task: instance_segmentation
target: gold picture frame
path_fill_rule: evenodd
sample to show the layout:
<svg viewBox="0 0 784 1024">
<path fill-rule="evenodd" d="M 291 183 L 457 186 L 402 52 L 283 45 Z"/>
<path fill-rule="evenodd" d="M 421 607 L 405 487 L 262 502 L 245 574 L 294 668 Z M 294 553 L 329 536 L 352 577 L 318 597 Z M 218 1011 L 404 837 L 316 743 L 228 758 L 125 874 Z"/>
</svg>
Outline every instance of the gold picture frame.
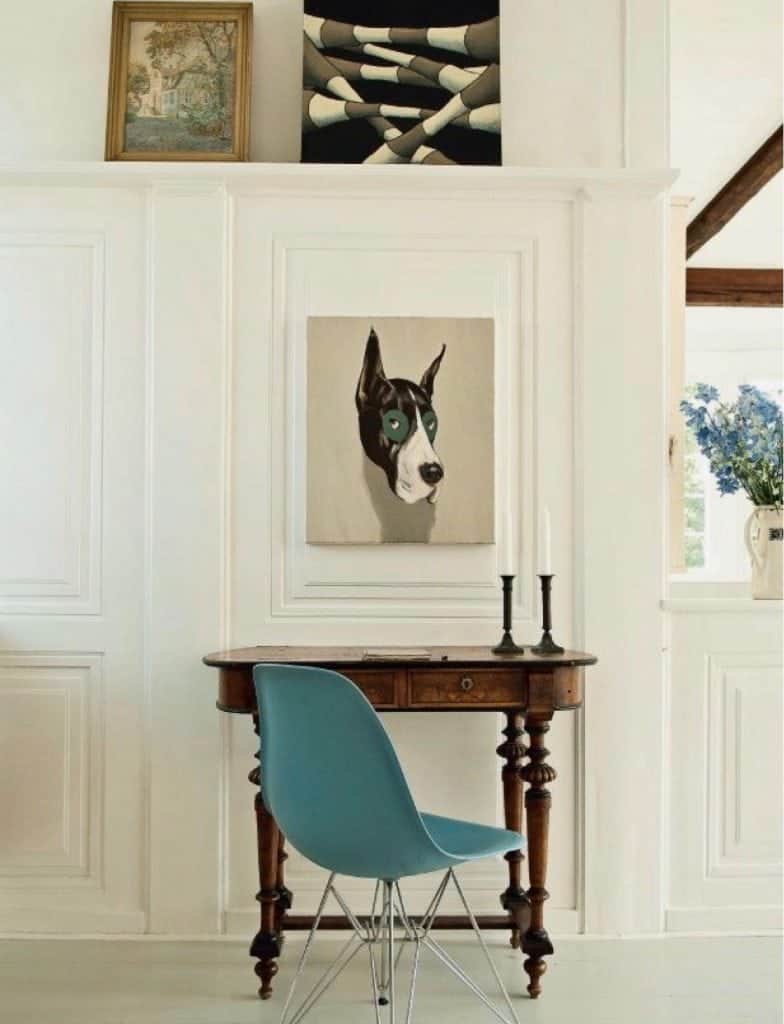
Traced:
<svg viewBox="0 0 784 1024">
<path fill-rule="evenodd" d="M 178 161 L 244 161 L 248 159 L 251 73 L 252 3 L 180 3 L 117 0 L 113 5 L 105 160 Z"/>
</svg>

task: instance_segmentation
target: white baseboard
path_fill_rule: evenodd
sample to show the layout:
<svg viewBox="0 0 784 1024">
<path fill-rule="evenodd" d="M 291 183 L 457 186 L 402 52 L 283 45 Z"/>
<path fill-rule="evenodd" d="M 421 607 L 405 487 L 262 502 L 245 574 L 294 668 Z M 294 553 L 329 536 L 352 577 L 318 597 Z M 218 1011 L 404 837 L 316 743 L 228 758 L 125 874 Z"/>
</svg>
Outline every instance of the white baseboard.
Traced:
<svg viewBox="0 0 784 1024">
<path fill-rule="evenodd" d="M 69 937 L 84 934 L 121 936 L 145 933 L 146 921 L 143 911 L 97 910 L 81 908 L 60 908 L 53 906 L 47 909 L 35 907 L 4 907 L 0 912 L 0 936 L 29 937 L 29 933 L 49 938 L 61 935 Z"/>
<path fill-rule="evenodd" d="M 777 905 L 765 906 L 691 907 L 680 907 L 668 908 L 665 914 L 665 931 L 671 933 L 752 934 L 771 932 L 780 932 L 782 928 L 782 908 Z"/>
</svg>

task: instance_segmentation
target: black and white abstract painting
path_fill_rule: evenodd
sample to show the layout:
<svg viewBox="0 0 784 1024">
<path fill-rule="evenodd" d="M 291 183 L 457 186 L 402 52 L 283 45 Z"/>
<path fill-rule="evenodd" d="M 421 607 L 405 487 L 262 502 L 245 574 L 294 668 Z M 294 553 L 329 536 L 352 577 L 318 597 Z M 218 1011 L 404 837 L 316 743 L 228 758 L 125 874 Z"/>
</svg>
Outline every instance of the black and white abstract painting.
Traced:
<svg viewBox="0 0 784 1024">
<path fill-rule="evenodd" d="M 371 4 L 354 0 L 305 0 L 303 78 L 302 162 L 333 163 L 501 164 L 499 0 L 458 0 L 450 4 L 408 0 L 380 0 Z"/>
<path fill-rule="evenodd" d="M 494 322 L 485 318 L 378 317 L 310 317 L 307 334 L 307 543 L 330 544 L 427 543 L 435 544 L 492 543 L 494 536 Z"/>
</svg>

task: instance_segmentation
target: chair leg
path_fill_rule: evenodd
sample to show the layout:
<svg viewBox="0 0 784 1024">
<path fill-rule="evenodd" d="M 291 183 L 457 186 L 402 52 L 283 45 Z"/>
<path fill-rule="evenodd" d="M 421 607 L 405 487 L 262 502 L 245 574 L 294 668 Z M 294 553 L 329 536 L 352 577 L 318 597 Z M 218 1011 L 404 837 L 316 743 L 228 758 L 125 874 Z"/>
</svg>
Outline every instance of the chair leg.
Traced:
<svg viewBox="0 0 784 1024">
<path fill-rule="evenodd" d="M 305 944 L 281 1015 L 280 1024 L 298 1024 L 348 965 L 361 948 L 365 940 L 365 935 L 357 930 L 356 919 L 348 912 L 349 919 L 355 930 L 334 960 L 313 987 L 293 1015 L 287 1020 L 289 1011 L 298 982 L 303 971 L 327 900 L 330 894 L 336 897 L 341 906 L 345 906 L 334 886 L 334 872 L 329 878 L 322 895 L 314 922 Z"/>
<path fill-rule="evenodd" d="M 519 1024 L 518 1018 L 507 991 L 482 936 L 474 915 L 468 903 L 461 887 L 452 869 L 447 872 L 445 881 L 451 880 L 457 891 L 475 934 L 504 1000 L 511 1015 L 511 1019 L 502 1015 L 485 994 L 450 955 L 429 934 L 430 926 L 422 937 L 423 944 L 434 953 L 443 964 L 458 977 L 503 1024 Z M 435 914 L 436 907 L 431 914 L 430 925 Z M 441 896 L 445 886 L 442 882 Z"/>
<path fill-rule="evenodd" d="M 381 910 L 375 937 L 380 947 L 380 961 L 379 1006 L 385 1006 L 389 1004 L 388 994 L 390 973 L 388 959 L 387 931 L 389 918 L 388 913 L 388 897 L 389 893 L 386 883 L 381 883 L 382 890 Z"/>
<path fill-rule="evenodd" d="M 368 944 L 369 963 L 371 979 L 372 997 L 376 1020 L 376 1024 L 381 1024 L 380 1004 L 379 990 L 377 976 L 375 959 L 373 949 L 373 943 L 371 940 Z"/>
<path fill-rule="evenodd" d="M 396 1017 L 395 998 L 396 986 L 395 982 L 396 968 L 394 942 L 394 928 L 395 918 L 393 892 L 393 882 L 384 882 L 387 889 L 387 931 L 389 978 L 389 1004 L 390 1008 L 389 1019 L 390 1024 L 396 1024 Z"/>
<path fill-rule="evenodd" d="M 475 934 L 495 979 L 514 1021 L 517 1022 L 517 1016 L 506 988 L 502 980 L 484 940 L 474 915 L 468 903 L 461 886 L 456 876 L 452 870 L 451 877 L 459 896 L 468 916 Z"/>
<path fill-rule="evenodd" d="M 302 951 L 280 1020 L 280 1024 L 299 1024 L 354 958 L 363 945 L 367 944 L 376 1024 L 381 1024 L 381 1006 L 388 1005 L 387 1024 L 396 1024 L 397 969 L 406 942 L 413 942 L 415 946 L 405 1018 L 405 1024 L 412 1024 L 415 989 L 422 948 L 426 947 L 504 1024 L 519 1024 L 514 1008 L 457 878 L 450 868 L 440 883 L 422 920 L 416 925 L 407 915 L 399 883 L 383 881 L 377 887 L 369 918 L 361 920 L 355 916 L 335 887 L 334 874 L 328 879 L 313 924 Z M 451 880 L 454 885 L 511 1016 L 505 1017 L 455 960 L 430 934 L 447 886 Z M 296 988 L 302 974 L 329 895 L 336 900 L 352 927 L 352 934 L 293 1014 L 289 1013 Z M 377 971 L 374 946 L 380 946 L 381 964 L 380 977 Z M 398 915 L 401 927 L 400 943 L 396 940 L 395 925 Z M 381 912 L 376 916 L 379 888 L 381 892 Z"/>
<path fill-rule="evenodd" d="M 285 1024 L 287 1013 L 292 1001 L 298 982 L 303 970 L 323 912 L 335 875 L 333 872 L 329 877 L 320 901 L 312 927 L 304 946 L 282 1011 L 280 1024 Z"/>
</svg>

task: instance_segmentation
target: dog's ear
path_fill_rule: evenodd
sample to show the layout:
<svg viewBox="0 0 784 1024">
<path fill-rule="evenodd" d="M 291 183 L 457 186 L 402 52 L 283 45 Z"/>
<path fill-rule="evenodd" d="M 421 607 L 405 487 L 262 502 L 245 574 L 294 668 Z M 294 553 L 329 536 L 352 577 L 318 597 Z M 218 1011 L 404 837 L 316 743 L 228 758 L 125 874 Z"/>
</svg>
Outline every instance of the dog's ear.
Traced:
<svg viewBox="0 0 784 1024">
<path fill-rule="evenodd" d="M 439 369 L 447 346 L 444 344 L 439 354 L 429 366 L 423 375 L 421 380 L 420 385 L 427 395 L 429 400 L 432 399 L 435 377 Z"/>
<path fill-rule="evenodd" d="M 375 331 L 372 327 L 366 344 L 363 362 L 357 385 L 355 398 L 358 411 L 362 412 L 368 405 L 377 405 L 385 390 L 391 387 L 385 374 L 381 357 L 379 341 Z"/>
</svg>

